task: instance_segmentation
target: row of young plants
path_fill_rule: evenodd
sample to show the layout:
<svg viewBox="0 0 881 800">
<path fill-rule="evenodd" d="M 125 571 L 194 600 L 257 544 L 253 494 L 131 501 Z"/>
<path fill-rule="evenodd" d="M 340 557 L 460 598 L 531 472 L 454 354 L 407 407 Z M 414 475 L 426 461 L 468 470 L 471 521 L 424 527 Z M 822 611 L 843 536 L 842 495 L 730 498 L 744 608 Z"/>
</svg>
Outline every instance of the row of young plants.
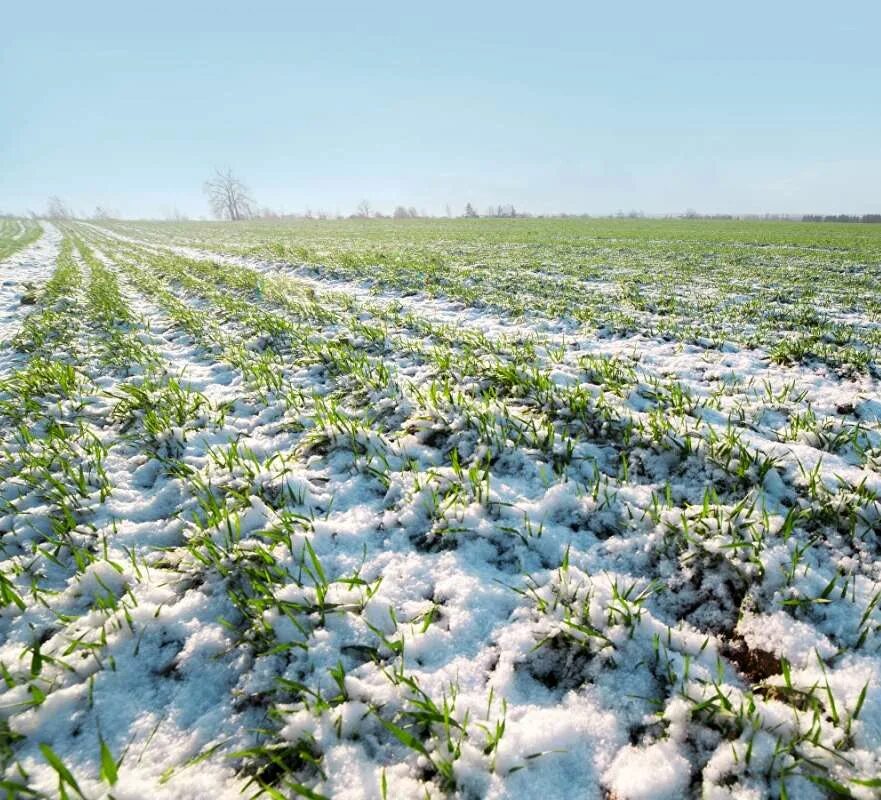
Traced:
<svg viewBox="0 0 881 800">
<path fill-rule="evenodd" d="M 504 396 L 512 395 L 522 398 L 537 400 L 542 400 L 543 406 L 553 406 L 554 402 L 548 398 L 548 392 L 553 391 L 546 386 L 546 376 L 533 376 L 533 380 L 523 383 L 518 377 L 519 374 L 516 369 L 513 373 L 505 373 L 504 381 L 496 381 L 496 383 L 489 385 L 493 386 L 497 383 L 504 383 L 509 387 L 502 392 Z M 491 495 L 490 491 L 491 471 L 492 465 L 487 458 L 487 464 L 482 468 L 480 464 L 471 463 L 467 465 L 468 483 L 474 487 L 472 492 L 474 499 L 475 497 L 479 506 L 485 504 L 488 510 L 492 509 Z M 339 409 L 335 409 L 325 415 L 328 422 L 324 423 L 326 428 L 336 424 L 340 426 L 341 431 L 345 432 L 343 435 L 335 438 L 341 438 L 344 443 L 347 439 L 353 443 L 350 448 L 354 454 L 359 453 L 363 446 L 359 441 L 359 436 L 348 436 L 351 428 L 348 422 L 346 413 L 340 414 Z M 258 314 L 252 323 L 247 323 L 255 326 L 252 329 L 255 334 L 259 334 L 264 337 L 272 335 L 274 329 L 278 327 L 279 323 L 277 315 L 273 316 L 267 316 Z M 688 403 L 683 401 L 681 390 L 671 387 L 668 392 L 670 399 L 665 401 L 672 408 L 677 407 L 688 407 Z M 515 442 L 508 433 L 506 427 L 504 436 L 496 434 L 496 439 L 499 449 L 503 449 L 517 446 L 520 442 Z M 472 371 L 470 372 L 467 369 L 464 373 L 460 373 L 456 376 L 465 383 L 471 380 L 471 372 L 481 372 L 481 365 L 477 363 L 468 368 Z M 490 431 L 492 424 L 492 419 L 488 422 L 484 422 L 485 418 L 478 414 L 473 418 L 478 421 L 477 424 L 483 424 L 486 431 Z M 125 315 L 120 308 L 110 314 L 105 315 L 105 319 L 112 320 L 118 317 L 124 320 Z M 332 363 L 339 364 L 352 363 L 353 357 L 345 359 L 338 359 Z M 630 469 L 626 467 L 622 477 L 625 485 L 630 481 L 630 477 L 627 471 Z M 203 318 L 203 322 L 207 325 L 211 320 L 212 316 L 210 308 L 207 313 Z M 619 504 L 617 497 L 606 501 L 607 494 L 604 498 L 609 506 Z M 92 291 L 92 286 L 89 289 L 89 295 L 98 297 L 108 292 L 100 292 Z M 261 772 L 261 780 L 266 779 L 262 782 L 267 782 L 272 776 L 272 771 L 268 775 Z M 449 369 L 450 355 L 449 353 L 441 360 Z M 182 319 L 188 319 L 185 309 L 178 307 Z M 206 498 L 205 502 L 210 504 L 218 499 L 214 496 L 214 492 L 209 492 L 210 496 L 214 497 L 214 501 Z M 78 333 L 72 329 L 66 333 L 75 339 Z M 466 405 L 473 400 L 474 393 L 469 397 L 461 403 Z M 606 367 L 598 367 L 590 361 L 590 369 L 606 369 Z M 278 356 L 281 358 L 290 357 L 290 354 L 281 351 Z M 165 299 L 169 301 L 173 300 L 177 295 L 173 292 Z M 36 325 L 32 329 L 39 331 L 48 326 Z M 345 387 L 346 392 L 350 392 L 352 388 L 355 384 L 347 384 Z M 452 474 L 455 475 L 456 471 L 455 465 L 451 463 L 450 469 Z M 855 595 L 857 587 L 856 581 L 854 578 L 852 591 Z M 866 616 L 866 620 L 871 621 L 872 616 L 870 608 Z M 491 369 L 486 370 L 492 375 L 494 369 L 505 365 L 496 365 Z M 244 310 L 242 306 L 237 306 L 233 311 L 243 312 Z M 616 366 L 613 370 L 617 373 L 622 371 L 623 367 Z M 493 441 L 493 435 L 488 432 L 487 437 L 489 441 Z M 710 495 L 708 500 L 705 500 L 705 504 L 712 503 L 712 495 Z M 494 391 L 493 399 L 497 398 L 498 392 L 497 387 Z M 448 405 L 444 410 L 449 417 L 450 408 Z M 442 775 L 444 774 L 442 769 L 437 769 L 437 775 Z M 408 731 L 406 727 L 398 725 L 405 733 Z M 394 730 L 383 726 L 383 730 L 390 732 Z M 821 597 L 821 601 L 827 599 L 831 591 L 830 589 L 825 598 Z M 471 363 L 474 359 L 464 359 L 465 363 Z M 383 352 L 387 351 L 389 346 L 383 345 Z M 797 562 L 792 572 L 797 572 L 798 562 Z M 850 585 L 850 581 L 845 581 L 845 589 Z M 394 652 L 394 648 L 390 646 L 389 651 L 390 654 Z M 268 757 L 265 753 L 261 753 L 265 761 Z M 344 372 L 337 366 L 337 370 L 341 375 Z M 230 311 L 230 317 L 227 322 L 232 321 L 232 311 Z M 460 464 L 460 471 L 465 475 L 466 470 L 462 469 Z M 390 720 L 385 720 L 393 725 L 398 724 Z M 598 494 L 598 485 L 594 490 L 594 494 Z M 100 307 L 100 303 L 95 305 L 95 309 Z M 317 568 L 313 566 L 313 571 L 317 573 Z M 327 570 L 323 566 L 322 568 L 327 575 Z M 515 387 L 516 391 L 511 391 L 511 387 Z M 199 330 L 195 326 L 192 331 Z M 417 493 L 418 494 L 422 491 L 420 487 Z M 302 550 L 299 557 L 303 558 Z M 460 449 L 456 446 L 456 453 Z M 526 520 L 524 520 L 524 527 L 526 527 Z M 149 288 L 152 292 L 155 287 Z M 436 389 L 435 394 L 441 391 Z M 310 778 L 307 772 L 305 777 Z M 186 266 L 192 267 L 194 265 L 190 264 Z M 528 357 L 523 360 L 528 362 Z M 434 617 L 434 612 L 429 616 Z M 442 392 L 437 396 L 443 396 Z M 436 776 L 435 780 L 441 780 Z M 269 769 L 268 763 L 265 768 Z M 94 264 L 92 271 L 95 271 Z M 539 448 L 528 448 L 531 449 L 541 449 Z M 598 498 L 594 496 L 594 501 Z M 80 316 L 76 313 L 74 316 Z M 459 455 L 454 457 L 458 459 Z M 206 337 L 206 342 L 209 341 Z M 522 557 L 520 563 L 522 563 Z"/>
<path fill-rule="evenodd" d="M 222 577 L 240 613 L 236 627 L 241 645 L 253 647 L 256 657 L 277 657 L 287 650 L 308 652 L 308 634 L 325 624 L 325 617 L 346 612 L 357 616 L 378 588 L 379 580 L 369 584 L 356 574 L 331 578 L 308 539 L 314 524 L 308 516 L 291 511 L 302 505 L 303 495 L 276 485 L 287 473 L 284 453 L 276 452 L 263 463 L 248 449 L 236 444 L 211 454 L 215 469 L 229 471 L 209 484 L 199 475 L 190 475 L 190 488 L 198 498 L 200 513 L 194 524 L 196 531 L 188 545 L 194 567 Z M 306 740 L 292 744 L 272 739 L 242 752 L 245 772 L 266 792 L 278 791 L 273 787 L 306 789 L 300 781 L 320 778 L 321 772 L 313 742 Z M 422 710 L 411 723 L 429 730 L 431 721 L 425 713 L 433 708 L 431 700 L 403 670 L 382 668 L 382 672 L 405 696 L 399 716 L 395 717 L 387 706 L 381 715 L 375 707 L 377 729 L 399 747 L 416 741 L 401 723 L 407 718 L 408 703 Z M 279 708 L 295 699 L 298 705 L 328 713 L 346 697 L 336 697 L 330 705 L 321 701 L 321 683 L 311 689 L 280 677 L 272 692 L 254 701 L 270 706 L 277 717 Z M 280 529 L 260 531 L 260 545 L 251 538 L 241 543 L 241 513 L 253 507 L 255 498 L 280 515 Z M 301 642 L 278 644 L 265 620 L 268 613 L 283 614 L 305 638 Z M 153 284 L 144 287 L 174 315 L 176 293 Z M 450 787 L 454 779 L 447 758 L 437 755 L 437 781 Z M 302 602 L 286 602 L 275 596 L 282 587 L 289 593 L 294 586 L 308 595 Z M 388 644 L 386 659 L 400 654 L 400 645 L 381 635 L 376 645 Z M 297 397 L 296 409 L 302 405 L 297 393 L 280 391 L 283 405 L 286 397 Z M 370 625 L 360 622 L 362 633 L 374 638 Z M 342 662 L 329 673 L 342 680 Z M 258 313 L 245 321 L 252 326 L 261 317 Z M 193 335 L 203 335 L 199 326 L 191 325 Z M 268 393 L 262 399 L 270 404 L 275 397 Z M 335 602 L 340 594 L 347 602 Z M 271 324 L 276 333 L 279 320 Z M 483 731 L 479 725 L 471 736 Z M 229 313 L 228 297 L 224 311 Z"/>
<path fill-rule="evenodd" d="M 93 571 L 98 563 L 107 563 L 107 538 L 100 536 L 95 522 L 98 510 L 113 489 L 106 470 L 107 445 L 86 410 L 95 391 L 88 363 L 98 333 L 87 325 L 86 281 L 74 255 L 72 240 L 63 239 L 55 270 L 40 292 L 34 311 L 27 316 L 11 346 L 20 355 L 10 372 L 0 380 L 0 412 L 3 418 L 2 463 L 3 488 L 2 541 L 4 722 L 0 734 L 0 757 L 5 774 L 3 786 L 11 797 L 39 794 L 29 786 L 30 776 L 14 756 L 24 737 L 6 722 L 19 714 L 36 714 L 65 675 L 76 671 L 56 641 L 48 645 L 68 623 L 90 613 L 101 615 L 125 600 Z M 88 574 L 95 574 L 95 591 L 81 594 L 71 587 L 88 585 Z M 49 765 L 60 763 L 49 743 L 40 743 Z"/>
<path fill-rule="evenodd" d="M 715 406 L 710 400 L 697 401 L 688 395 L 688 390 L 674 381 L 668 382 L 666 386 L 661 386 L 659 381 L 649 378 L 649 386 L 641 388 L 642 394 L 650 398 L 661 398 L 663 410 L 672 409 L 681 415 L 689 415 L 698 407 L 722 408 L 720 404 Z M 845 436 L 840 429 L 834 436 L 825 438 L 818 433 L 816 428 L 810 429 L 820 441 L 822 447 L 833 450 L 840 449 L 842 443 L 851 444 L 860 457 L 867 461 L 871 456 L 871 444 L 877 441 L 870 426 L 866 426 L 864 436 L 860 439 L 861 427 L 859 423 L 846 430 Z M 732 424 L 742 427 L 755 427 L 755 422 L 749 418 L 743 407 L 739 404 L 735 409 L 736 415 L 729 413 L 727 421 L 729 429 Z M 794 438 L 805 431 L 793 424 L 786 431 L 774 430 L 776 436 L 785 442 L 790 437 Z M 766 403 L 775 401 L 775 390 L 768 382 L 761 391 L 755 391 L 755 397 L 763 399 Z M 803 421 L 815 421 L 816 417 L 809 408 L 797 421 L 799 427 Z M 533 376 L 534 381 L 543 386 L 548 383 L 548 376 L 540 374 L 536 371 Z M 724 383 L 711 399 L 715 401 L 718 396 L 730 393 L 730 386 Z M 730 432 L 726 436 L 728 450 L 739 443 Z M 528 397 L 530 379 L 528 375 L 524 380 L 524 388 L 517 393 Z M 776 397 L 783 398 L 792 391 L 785 384 Z M 619 369 L 613 362 L 592 359 L 591 364 L 612 364 L 613 369 Z M 513 381 L 517 380 L 516 368 L 510 372 L 510 365 L 504 365 Z M 823 428 L 828 430 L 832 422 L 828 418 L 823 421 Z M 762 478 L 770 467 L 763 467 L 758 477 Z M 461 372 L 454 376 L 457 381 L 465 380 Z M 747 457 L 747 468 L 750 461 Z M 795 427 L 794 433 L 789 432 Z M 467 357 L 464 362 L 469 363 Z"/>
<path fill-rule="evenodd" d="M 6 259 L 39 239 L 43 232 L 41 226 L 37 221 L 29 219 L 0 218 L 0 261 Z"/>
<path fill-rule="evenodd" d="M 156 587 L 177 575 L 153 571 L 154 547 L 120 535 L 128 503 L 120 494 L 131 495 L 130 455 L 148 451 L 169 471 L 186 468 L 170 454 L 195 431 L 222 426 L 222 417 L 201 394 L 170 373 L 142 320 L 132 311 L 114 270 L 109 269 L 69 227 L 54 272 L 12 344 L 22 364 L 3 380 L 4 447 L 3 623 L 5 631 L 2 660 L 4 724 L 0 746 L 5 788 L 10 796 L 98 796 L 115 785 L 133 760 L 131 732 L 118 723 L 104 696 L 111 684 L 137 680 L 138 650 L 166 632 L 155 599 Z M 55 707 L 79 698 L 70 720 L 61 721 Z M 49 790 L 46 769 L 56 776 L 55 791 Z"/>
<path fill-rule="evenodd" d="M 407 394 L 401 384 L 420 395 L 447 396 L 464 392 L 485 401 L 508 401 L 523 410 L 540 412 L 564 408 L 571 419 L 575 410 L 596 406 L 601 422 L 628 431 L 636 430 L 646 438 L 659 444 L 679 434 L 687 451 L 690 439 L 701 439 L 703 430 L 724 454 L 726 470 L 735 453 L 739 479 L 763 478 L 780 458 L 750 450 L 748 435 L 751 431 L 782 443 L 807 444 L 864 466 L 873 462 L 879 440 L 878 424 L 817 415 L 792 381 L 766 380 L 759 386 L 754 378 L 742 386 L 724 377 L 712 389 L 696 394 L 687 383 L 635 368 L 636 355 L 624 359 L 577 353 L 571 359 L 579 385 L 557 385 L 551 369 L 562 367 L 567 348 L 529 340 L 517 342 L 492 341 L 481 335 L 468 335 L 399 313 L 394 307 L 358 304 L 348 298 L 336 324 L 350 331 L 348 338 L 333 343 L 344 355 L 317 353 L 312 360 L 346 364 L 361 359 L 362 391 L 390 386 L 398 398 Z M 289 311 L 284 292 L 298 289 L 296 282 L 267 277 L 254 271 L 177 258 L 176 272 L 190 285 L 234 313 L 255 316 L 253 304 L 212 289 L 215 281 Z M 424 384 L 388 379 L 394 373 L 382 370 L 382 355 L 397 350 L 433 369 Z M 303 328 L 271 311 L 252 321 L 252 331 L 268 341 L 282 329 L 289 340 L 303 335 Z M 766 424 L 765 413 L 780 403 L 795 409 L 784 424 Z M 563 449 L 573 449 L 565 429 L 550 426 L 559 421 L 559 414 L 544 421 L 544 439 L 551 442 L 560 435 L 569 442 Z M 315 319 L 320 312 L 314 308 L 305 313 L 300 303 L 294 310 L 300 320 Z M 804 473 L 804 466 L 795 459 L 792 472 Z M 685 428 L 677 432 L 670 419 L 678 419 Z M 199 269 L 204 273 L 201 284 L 194 276 Z M 322 294 L 320 299 L 327 304 L 333 299 Z M 640 412 L 633 408 L 634 391 Z M 539 431 L 533 419 L 531 431 Z"/>
<path fill-rule="evenodd" d="M 706 491 L 699 511 L 696 515 L 685 497 L 672 500 L 672 489 L 657 487 L 657 494 L 653 488 L 651 505 L 641 509 L 643 521 L 647 518 L 658 525 L 665 521 L 664 551 L 669 547 L 668 534 L 684 543 L 687 554 L 685 561 L 693 563 L 701 556 L 707 559 L 706 570 L 711 571 L 720 569 L 720 552 L 724 554 L 726 547 L 733 555 L 745 550 L 749 554 L 744 560 L 735 555 L 732 560 L 745 562 L 746 580 L 755 584 L 757 571 L 759 580 L 764 580 L 762 553 L 770 549 L 764 540 L 771 535 L 774 524 L 766 510 L 759 511 L 758 519 L 744 523 L 740 518 L 748 505 L 748 517 L 755 511 L 758 498 L 749 496 L 748 488 L 754 488 L 772 469 L 776 469 L 776 459 L 758 455 L 750 455 L 749 446 L 742 443 L 738 431 L 730 423 L 724 435 L 695 433 L 687 428 L 683 431 L 676 431 L 674 426 L 664 427 L 661 416 L 679 415 L 686 427 L 696 406 L 681 389 L 671 385 L 666 391 L 659 389 L 655 394 L 664 398 L 657 410 L 665 413 L 655 415 L 654 421 L 662 435 L 658 436 L 655 446 L 663 450 L 684 450 L 688 456 L 696 449 L 694 442 L 708 440 L 710 445 L 718 450 L 717 460 L 741 485 L 741 490 L 748 495 L 742 502 L 734 503 L 733 513 L 730 503 L 720 504 L 712 492 Z M 799 469 L 803 479 L 798 484 L 801 496 L 797 512 L 787 513 L 782 523 L 783 542 L 793 549 L 794 561 L 790 573 L 794 578 L 804 571 L 801 577 L 806 584 L 817 583 L 813 575 L 811 581 L 806 580 L 810 571 L 823 575 L 823 558 L 809 566 L 806 556 L 816 544 L 815 537 L 807 536 L 801 525 L 803 511 L 808 510 L 804 518 L 806 527 L 813 523 L 823 525 L 826 517 L 848 520 L 847 532 L 854 541 L 864 539 L 871 531 L 877 500 L 872 490 L 865 486 L 848 486 L 844 491 L 831 493 L 819 477 L 819 468 L 814 476 L 803 464 Z M 226 320 L 230 322 L 235 314 L 245 315 L 247 308 L 263 303 L 255 303 L 254 298 L 234 300 L 221 291 L 212 297 L 209 290 L 194 283 L 192 275 L 200 268 L 196 262 L 177 259 L 169 255 L 151 260 L 146 254 L 142 254 L 144 264 L 154 271 L 165 271 L 166 277 L 178 279 L 192 291 L 198 292 L 201 298 L 218 302 L 227 315 Z M 556 406 L 554 397 L 559 390 L 548 384 L 547 377 L 536 373 L 531 379 L 525 378 L 516 369 L 503 373 L 509 385 L 503 393 L 523 399 L 531 398 L 543 412 Z M 857 637 L 862 647 L 875 633 L 874 609 L 877 604 L 867 592 L 872 586 L 871 578 L 861 584 L 858 573 L 844 579 L 841 600 L 846 600 L 849 587 L 854 609 L 849 615 L 856 619 L 859 604 L 865 602 Z M 338 408 L 324 418 L 332 425 L 336 424 L 341 434 L 336 437 L 346 443 L 354 456 L 364 455 L 365 448 L 370 456 L 370 448 L 365 446 L 364 441 L 374 446 L 378 437 L 372 436 L 373 424 L 353 423 L 349 413 L 340 413 Z M 250 326 L 251 332 L 267 342 L 278 341 L 280 330 L 293 340 L 297 329 L 284 325 L 284 319 L 276 313 L 252 310 L 246 324 Z M 491 481 L 492 456 L 483 468 L 473 463 L 468 466 L 469 480 L 475 487 L 474 493 L 462 495 L 480 503 L 483 497 L 489 510 L 493 506 L 489 489 L 483 490 L 482 485 Z M 840 579 L 828 591 L 824 588 L 815 598 L 794 597 L 792 603 L 784 603 L 784 610 L 795 609 L 798 614 L 826 604 Z M 606 488 L 604 500 L 608 506 L 620 506 L 621 502 L 617 495 L 633 481 L 629 470 L 630 454 L 622 463 L 619 456 L 619 471 L 617 491 Z M 495 434 L 500 451 L 524 447 L 522 443 L 512 439 L 507 429 L 501 434 Z M 823 770 L 835 769 L 839 765 L 813 764 L 813 772 L 806 773 L 818 781 L 835 780 L 824 776 Z M 239 270 L 240 289 L 254 290 L 252 284 L 257 276 Z M 612 442 L 616 444 L 633 436 L 634 425 L 623 424 L 624 432 L 612 437 Z M 718 540 L 718 531 L 725 531 L 731 538 L 722 542 L 714 541 L 707 544 L 702 538 L 715 534 Z M 219 281 L 223 273 L 216 266 L 202 266 L 211 271 L 213 280 Z M 628 531 L 620 514 L 615 525 L 620 535 Z M 293 352 L 280 348 L 277 354 L 282 359 L 291 358 Z M 799 769 L 810 768 L 813 762 L 797 761 Z M 593 490 L 594 500 L 598 500 L 600 483 L 596 482 Z M 665 509 L 659 499 L 661 491 L 671 509 Z M 492 385 L 495 399 L 498 395 L 499 380 Z M 454 458 L 459 460 L 459 444 L 448 451 L 458 453 Z M 736 603 L 729 611 L 736 616 L 739 607 Z M 390 347 L 385 343 L 382 351 L 388 357 Z M 746 593 L 742 586 L 739 591 L 742 603 Z M 363 340 L 358 342 L 359 350 L 368 346 Z M 634 516 L 632 508 L 625 504 L 627 514 Z M 479 374 L 483 365 L 477 362 L 474 367 Z M 392 483 L 385 471 L 383 483 Z M 834 552 L 836 543 L 828 542 L 830 551 Z M 697 518 L 692 530 L 689 516 Z M 457 375 L 466 385 L 468 376 Z M 451 473 L 455 475 L 457 466 L 450 464 Z M 589 438 L 596 438 L 597 433 L 591 429 Z M 231 280 L 226 280 L 226 287 L 234 288 Z M 782 775 L 780 785 L 785 786 L 786 775 Z M 437 396 L 444 396 L 436 387 L 433 392 Z M 177 273 L 168 265 L 177 263 Z M 473 393 L 463 404 L 473 402 Z M 842 507 L 849 508 L 849 513 L 841 514 Z M 763 587 L 760 582 L 756 593 L 761 594 Z M 351 364 L 353 359 L 342 359 L 343 363 Z M 372 391 L 377 392 L 383 387 L 378 384 Z M 714 432 L 715 428 L 704 425 L 707 430 Z M 387 454 L 378 460 L 389 461 Z M 297 342 L 298 348 L 303 346 L 303 339 Z M 482 419 L 479 413 L 474 415 L 475 420 Z M 673 545 L 674 552 L 683 545 Z M 685 508 L 677 508 L 685 500 Z M 470 475 L 476 466 L 474 479 Z M 564 473 L 561 478 L 573 477 Z M 606 475 L 605 486 L 610 485 Z M 818 510 L 813 507 L 814 503 L 819 505 Z M 369 466 L 373 459 L 366 459 Z M 466 473 L 460 464 L 460 472 Z M 833 729 L 836 724 L 833 713 Z M 463 363 L 470 363 L 465 357 Z M 316 407 L 323 408 L 320 402 Z"/>
<path fill-rule="evenodd" d="M 406 227 L 352 226 L 337 232 L 333 226 L 300 226 L 262 225 L 238 230 L 217 226 L 117 226 L 127 234 L 215 250 L 320 269 L 321 277 L 371 283 L 377 289 L 449 297 L 479 308 L 486 305 L 516 316 L 541 315 L 552 320 L 570 320 L 606 334 L 625 334 L 638 331 L 717 348 L 733 341 L 745 347 L 765 346 L 778 363 L 823 363 L 843 374 L 867 373 L 877 363 L 879 346 L 877 280 L 878 241 L 837 241 L 833 247 L 810 240 L 818 232 L 802 229 L 803 242 L 771 245 L 759 238 L 766 230 L 745 231 L 744 241 L 727 242 L 673 239 L 675 224 L 652 239 L 639 236 L 617 239 L 574 231 L 571 239 L 559 239 L 550 220 L 534 227 L 532 237 L 505 240 L 490 226 L 450 240 L 443 226 L 436 228 L 437 238 L 426 238 L 425 231 L 410 238 Z"/>
</svg>

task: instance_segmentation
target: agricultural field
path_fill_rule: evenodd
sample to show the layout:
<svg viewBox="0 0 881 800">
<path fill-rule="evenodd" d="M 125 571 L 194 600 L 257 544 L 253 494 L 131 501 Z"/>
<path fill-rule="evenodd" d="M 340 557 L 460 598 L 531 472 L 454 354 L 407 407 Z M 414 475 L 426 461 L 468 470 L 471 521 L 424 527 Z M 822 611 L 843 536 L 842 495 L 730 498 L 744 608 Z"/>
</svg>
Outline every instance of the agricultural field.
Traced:
<svg viewBox="0 0 881 800">
<path fill-rule="evenodd" d="M 877 798 L 881 780 L 881 226 L 695 220 L 468 220 L 194 223 L 0 221 L 0 768 L 8 797 L 127 798 L 597 798 L 603 800 Z"/>
<path fill-rule="evenodd" d="M 26 247 L 39 238 L 43 230 L 38 223 L 32 220 L 23 220 L 8 218 L 0 218 L 0 260 L 7 259 L 14 253 Z"/>
</svg>

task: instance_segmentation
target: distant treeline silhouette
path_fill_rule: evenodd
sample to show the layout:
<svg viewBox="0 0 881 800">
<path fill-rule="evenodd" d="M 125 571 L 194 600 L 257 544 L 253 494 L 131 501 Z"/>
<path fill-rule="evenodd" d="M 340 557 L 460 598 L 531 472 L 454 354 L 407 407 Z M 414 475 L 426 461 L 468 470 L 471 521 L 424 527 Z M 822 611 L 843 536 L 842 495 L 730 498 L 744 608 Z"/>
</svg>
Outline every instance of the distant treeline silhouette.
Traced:
<svg viewBox="0 0 881 800">
<path fill-rule="evenodd" d="M 839 215 L 803 215 L 802 220 L 808 222 L 835 222 L 858 223 L 881 223 L 881 214 L 849 215 L 841 214 Z"/>
</svg>

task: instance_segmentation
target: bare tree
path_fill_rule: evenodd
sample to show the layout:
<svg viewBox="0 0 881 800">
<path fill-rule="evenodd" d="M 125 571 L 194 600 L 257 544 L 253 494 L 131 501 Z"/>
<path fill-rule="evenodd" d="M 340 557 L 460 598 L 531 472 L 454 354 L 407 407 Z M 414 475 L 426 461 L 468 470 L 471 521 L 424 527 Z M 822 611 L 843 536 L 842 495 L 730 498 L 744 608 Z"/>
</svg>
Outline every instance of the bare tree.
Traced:
<svg viewBox="0 0 881 800">
<path fill-rule="evenodd" d="M 370 203 L 365 199 L 360 202 L 357 207 L 356 212 L 356 216 L 364 218 L 369 218 L 371 209 Z"/>
<path fill-rule="evenodd" d="M 252 215 L 252 209 L 254 202 L 246 185 L 227 168 L 226 170 L 215 169 L 215 176 L 204 183 L 203 189 L 208 197 L 213 214 L 219 219 L 226 219 L 234 221 L 246 219 Z"/>
<path fill-rule="evenodd" d="M 57 196 L 51 196 L 48 201 L 46 216 L 50 219 L 69 219 L 72 215 L 61 199 Z"/>
<path fill-rule="evenodd" d="M 469 201 L 466 205 L 464 216 L 470 218 L 474 218 L 478 216 L 477 212 Z"/>
</svg>

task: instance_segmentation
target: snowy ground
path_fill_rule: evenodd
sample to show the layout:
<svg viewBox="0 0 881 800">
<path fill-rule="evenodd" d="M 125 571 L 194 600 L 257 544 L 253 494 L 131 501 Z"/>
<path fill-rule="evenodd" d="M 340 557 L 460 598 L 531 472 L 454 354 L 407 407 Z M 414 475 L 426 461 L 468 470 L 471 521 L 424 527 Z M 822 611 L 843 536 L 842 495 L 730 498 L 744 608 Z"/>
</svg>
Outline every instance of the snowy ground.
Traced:
<svg viewBox="0 0 881 800">
<path fill-rule="evenodd" d="M 881 386 L 871 370 L 843 377 L 825 363 L 776 364 L 762 348 L 669 341 L 645 331 L 602 338 L 574 323 L 536 315 L 518 319 L 456 300 L 370 290 L 360 283 L 323 279 L 320 270 L 238 256 L 208 256 L 196 247 L 70 225 L 63 245 L 54 229 L 3 269 L 3 338 L 22 330 L 2 355 L 1 660 L 4 680 L 0 757 L 12 795 L 136 798 L 271 797 L 653 798 L 876 797 L 881 776 L 881 566 Z M 25 309 L 16 288 L 50 278 L 57 260 L 62 274 Z M 41 355 L 70 369 L 47 370 Z"/>
<path fill-rule="evenodd" d="M 61 236 L 54 227 L 46 222 L 43 236 L 33 244 L 15 253 L 5 260 L 0 261 L 0 341 L 5 342 L 17 332 L 23 317 L 30 309 L 30 305 L 35 299 L 34 290 L 38 284 L 45 280 L 52 266 Z"/>
</svg>

